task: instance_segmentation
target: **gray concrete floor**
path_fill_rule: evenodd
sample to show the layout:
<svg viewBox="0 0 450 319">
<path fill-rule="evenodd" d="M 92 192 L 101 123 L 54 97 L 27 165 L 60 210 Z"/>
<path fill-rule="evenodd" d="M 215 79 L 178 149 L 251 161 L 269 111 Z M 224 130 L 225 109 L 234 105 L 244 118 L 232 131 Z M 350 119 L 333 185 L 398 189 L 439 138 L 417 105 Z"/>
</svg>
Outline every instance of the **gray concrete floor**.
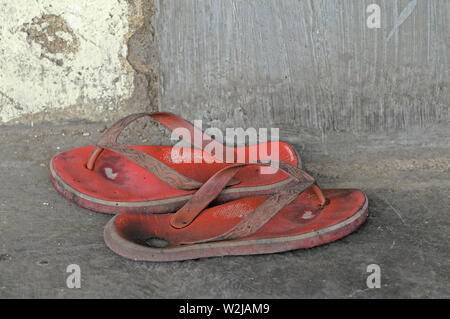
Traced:
<svg viewBox="0 0 450 319">
<path fill-rule="evenodd" d="M 325 137 L 318 137 L 317 132 L 282 129 L 282 136 L 294 144 L 305 160 L 307 170 L 315 176 L 322 187 L 350 187 L 361 188 L 367 193 L 370 203 L 370 217 L 358 231 L 339 241 L 316 248 L 269 255 L 213 258 L 162 264 L 130 261 L 116 255 L 105 246 L 102 235 L 103 228 L 110 217 L 83 209 L 67 201 L 57 194 L 50 183 L 47 175 L 48 163 L 52 156 L 58 152 L 75 147 L 93 144 L 106 124 L 98 123 L 66 122 L 58 125 L 47 123 L 33 126 L 18 126 L 0 127 L 0 298 L 83 298 L 87 297 L 152 298 L 211 298 L 306 298 L 351 297 L 355 298 L 404 297 L 450 297 L 449 208 L 449 140 L 444 127 L 384 136 L 376 135 L 331 134 Z M 82 281 L 80 290 L 66 288 L 66 267 L 70 264 L 80 264 Z M 366 266 L 373 263 L 381 267 L 381 289 L 368 289 L 366 285 Z M 134 131 L 130 129 L 129 138 L 133 138 Z"/>
</svg>

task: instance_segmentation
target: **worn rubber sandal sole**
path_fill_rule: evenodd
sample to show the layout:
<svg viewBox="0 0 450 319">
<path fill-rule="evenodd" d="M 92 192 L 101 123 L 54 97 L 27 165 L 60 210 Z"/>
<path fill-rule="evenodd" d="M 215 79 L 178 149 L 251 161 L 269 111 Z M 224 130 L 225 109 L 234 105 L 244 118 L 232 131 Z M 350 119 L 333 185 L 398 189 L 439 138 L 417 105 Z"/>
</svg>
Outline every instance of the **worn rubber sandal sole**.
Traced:
<svg viewBox="0 0 450 319">
<path fill-rule="evenodd" d="M 106 225 L 104 231 L 104 238 L 107 245 L 111 250 L 123 257 L 139 261 L 165 262 L 185 260 L 216 256 L 266 254 L 293 250 L 303 248 L 309 248 L 334 241 L 348 235 L 354 231 L 366 220 L 369 210 L 367 197 L 362 191 L 353 189 L 322 190 L 329 202 L 322 209 L 317 209 L 319 201 L 314 192 L 309 189 L 302 193 L 292 202 L 281 210 L 260 229 L 255 233 L 245 238 L 194 244 L 171 244 L 171 242 L 195 242 L 198 238 L 213 237 L 226 231 L 241 221 L 268 198 L 264 196 L 244 198 L 206 209 L 187 227 L 178 230 L 170 225 L 171 214 L 152 215 L 127 213 L 115 216 Z"/>
<path fill-rule="evenodd" d="M 112 214 L 128 212 L 145 213 L 165 213 L 173 211 L 179 208 L 191 198 L 195 191 L 178 189 L 170 186 L 145 169 L 134 162 L 112 151 L 105 149 L 98 158 L 95 166 L 92 171 L 86 168 L 86 163 L 95 146 L 89 146 L 70 150 L 61 153 L 52 158 L 49 167 L 49 177 L 56 190 L 65 198 L 82 207 L 97 212 Z M 235 178 L 241 183 L 226 188 L 218 198 L 217 202 L 223 202 L 249 196 L 269 194 L 281 188 L 288 183 L 287 175 L 281 172 L 273 174 L 255 174 L 254 168 L 244 168 Z M 128 146 L 149 155 L 186 176 L 200 182 L 206 181 L 211 175 L 229 164 L 219 163 L 173 163 L 171 156 L 172 146 Z M 271 143 L 279 143 L 279 154 L 280 160 L 298 167 L 302 168 L 302 161 L 295 151 L 289 144 L 282 142 L 269 142 L 267 148 L 271 149 Z M 194 156 L 209 156 L 204 151 L 193 149 Z M 242 147 L 248 155 L 258 145 Z"/>
</svg>

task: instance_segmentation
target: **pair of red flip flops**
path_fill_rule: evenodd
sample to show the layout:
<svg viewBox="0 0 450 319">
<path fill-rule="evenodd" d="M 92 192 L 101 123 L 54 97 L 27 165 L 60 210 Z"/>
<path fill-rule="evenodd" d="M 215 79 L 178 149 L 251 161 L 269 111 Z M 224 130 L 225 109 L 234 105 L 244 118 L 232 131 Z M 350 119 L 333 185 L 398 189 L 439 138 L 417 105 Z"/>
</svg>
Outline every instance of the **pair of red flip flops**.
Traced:
<svg viewBox="0 0 450 319">
<path fill-rule="evenodd" d="M 295 151 L 289 144 L 277 141 L 242 147 L 230 148 L 219 143 L 188 122 L 170 113 L 142 113 L 129 116 L 117 122 L 104 133 L 96 145 L 74 149 L 58 154 L 51 160 L 49 172 L 51 181 L 59 193 L 71 201 L 85 208 L 103 213 L 116 214 L 107 224 L 104 231 L 105 242 L 116 253 L 129 259 L 151 261 L 173 261 L 215 256 L 261 254 L 311 247 L 330 242 L 346 236 L 358 228 L 368 216 L 368 199 L 362 191 L 354 189 L 338 189 L 320 190 L 312 177 L 302 170 L 302 163 Z M 117 143 L 118 137 L 124 128 L 137 119 L 147 115 L 169 129 L 189 133 L 179 135 L 194 148 L 189 149 L 191 158 L 201 159 L 190 163 L 174 161 L 174 154 L 183 154 L 187 150 L 168 146 L 124 146 Z M 279 151 L 278 169 L 271 174 L 261 173 L 268 165 L 261 162 L 271 160 L 271 156 L 258 155 L 256 163 L 231 163 L 221 162 L 206 150 L 211 147 L 215 150 L 244 155 L 246 162 L 251 158 L 250 154 L 259 154 L 258 148 L 275 146 Z M 201 139 L 193 138 L 200 135 Z"/>
</svg>

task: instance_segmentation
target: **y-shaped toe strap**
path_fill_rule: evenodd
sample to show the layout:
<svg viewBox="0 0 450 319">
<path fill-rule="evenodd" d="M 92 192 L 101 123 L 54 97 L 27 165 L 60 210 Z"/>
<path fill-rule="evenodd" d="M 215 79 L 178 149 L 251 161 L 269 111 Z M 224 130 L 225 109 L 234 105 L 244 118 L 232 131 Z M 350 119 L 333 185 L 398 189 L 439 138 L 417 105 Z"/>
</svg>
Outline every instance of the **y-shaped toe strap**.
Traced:
<svg viewBox="0 0 450 319">
<path fill-rule="evenodd" d="M 223 149 L 223 154 L 230 152 L 229 148 L 215 140 L 204 132 L 187 121 L 171 113 L 165 112 L 155 112 L 153 113 L 139 113 L 130 115 L 118 121 L 105 131 L 98 141 L 97 146 L 93 151 L 86 165 L 88 169 L 92 170 L 98 157 L 106 145 L 117 145 L 117 141 L 119 136 L 124 129 L 133 122 L 140 118 L 148 116 L 163 125 L 170 130 L 178 134 L 180 137 L 191 145 L 200 149 L 204 149 L 207 144 L 215 150 L 219 147 Z M 222 161 L 221 157 L 219 160 Z"/>
<path fill-rule="evenodd" d="M 192 145 L 201 148 L 205 147 L 204 143 L 217 143 L 218 147 L 223 147 L 226 153 L 226 147 L 205 134 L 199 129 L 195 127 L 190 123 L 173 114 L 169 113 L 158 112 L 156 113 L 140 113 L 130 115 L 118 121 L 109 128 L 100 138 L 95 148 L 91 154 L 86 165 L 89 170 L 93 170 L 97 159 L 104 149 L 115 152 L 131 160 L 151 173 L 172 187 L 184 190 L 190 190 L 199 189 L 203 183 L 183 175 L 174 169 L 150 155 L 132 148 L 120 145 L 117 142 L 119 136 L 124 129 L 130 124 L 140 118 L 148 116 L 156 120 L 171 130 L 182 129 L 187 130 L 188 134 L 181 134 L 180 136 Z M 230 180 L 226 186 L 231 186 L 240 182 L 236 180 Z M 195 136 L 201 136 L 201 139 L 196 139 Z"/>
<path fill-rule="evenodd" d="M 183 244 L 192 244 L 223 240 L 228 240 L 246 237 L 258 231 L 280 211 L 298 197 L 302 192 L 311 187 L 316 193 L 319 199 L 321 206 L 325 205 L 325 199 L 320 189 L 314 183 L 314 178 L 302 170 L 292 165 L 286 163 L 280 162 L 280 169 L 289 175 L 292 182 L 287 185 L 286 188 L 271 196 L 262 204 L 249 214 L 241 221 L 225 233 L 215 237 L 196 240 L 195 242 L 183 242 Z M 253 165 L 266 165 L 259 163 L 254 163 L 250 164 L 240 164 L 232 165 L 221 170 L 211 177 L 182 208 L 175 213 L 170 221 L 171 225 L 175 228 L 184 228 L 191 224 L 214 199 L 218 196 L 225 186 L 228 180 L 232 178 L 239 170 L 246 166 Z"/>
</svg>

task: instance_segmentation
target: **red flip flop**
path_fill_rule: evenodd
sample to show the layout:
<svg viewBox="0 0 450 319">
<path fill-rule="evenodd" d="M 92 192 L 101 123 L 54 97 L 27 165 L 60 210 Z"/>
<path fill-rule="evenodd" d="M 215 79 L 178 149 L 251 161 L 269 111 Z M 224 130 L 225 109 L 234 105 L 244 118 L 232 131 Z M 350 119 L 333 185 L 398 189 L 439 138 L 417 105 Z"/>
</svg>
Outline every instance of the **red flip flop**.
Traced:
<svg viewBox="0 0 450 319">
<path fill-rule="evenodd" d="M 290 182 L 283 190 L 269 196 L 255 196 L 236 200 L 212 207 L 206 208 L 216 197 L 238 171 L 255 165 L 238 164 L 224 168 L 212 176 L 180 210 L 173 214 L 154 215 L 130 213 L 126 213 L 114 216 L 105 227 L 104 238 L 108 247 L 116 253 L 126 258 L 142 261 L 167 262 L 216 256 L 235 255 L 265 254 L 312 247 L 330 242 L 346 236 L 357 229 L 368 217 L 368 199 L 362 191 L 354 189 L 346 189 L 320 190 L 314 183 L 313 178 L 301 170 L 289 164 L 284 164 L 280 167 L 289 177 Z"/>
<path fill-rule="evenodd" d="M 141 113 L 131 115 L 117 122 L 102 135 L 96 146 L 91 146 L 73 149 L 59 154 L 52 158 L 49 168 L 50 179 L 58 192 L 67 199 L 83 207 L 94 211 L 113 214 L 126 212 L 143 213 L 165 213 L 173 211 L 184 205 L 203 184 L 215 173 L 232 164 L 220 162 L 211 163 L 219 153 L 225 154 L 231 153 L 235 160 L 239 155 L 243 155 L 240 162 L 274 159 L 272 154 L 266 155 L 258 151 L 263 147 L 278 150 L 279 160 L 302 168 L 302 162 L 290 144 L 277 141 L 242 147 L 230 148 L 216 141 L 188 122 L 171 113 Z M 182 148 L 149 145 L 139 146 L 122 146 L 117 143 L 118 137 L 124 128 L 137 119 L 148 116 L 172 130 L 182 130 L 178 134 L 181 138 L 197 148 L 190 149 L 194 163 L 177 163 L 172 157 Z M 271 194 L 284 187 L 289 181 L 288 176 L 280 170 L 272 174 L 262 174 L 257 167 L 244 167 L 217 197 L 218 203 L 249 196 Z M 257 154 L 257 158 L 252 158 L 250 154 Z M 201 163 L 195 163 L 199 158 Z"/>
</svg>

